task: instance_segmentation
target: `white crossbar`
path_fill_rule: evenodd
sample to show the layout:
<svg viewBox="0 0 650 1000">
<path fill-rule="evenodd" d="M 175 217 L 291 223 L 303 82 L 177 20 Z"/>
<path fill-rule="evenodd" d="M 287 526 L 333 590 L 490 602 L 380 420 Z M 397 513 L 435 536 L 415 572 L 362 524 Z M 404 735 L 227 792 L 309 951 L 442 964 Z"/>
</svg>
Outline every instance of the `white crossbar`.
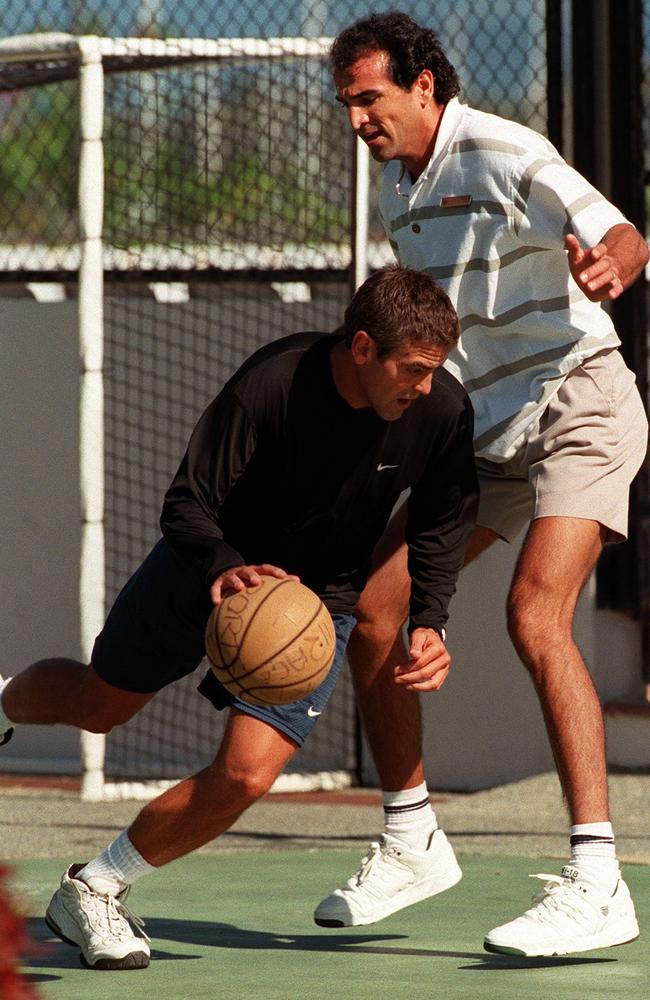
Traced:
<svg viewBox="0 0 650 1000">
<path fill-rule="evenodd" d="M 149 63 L 157 59 L 167 62 L 171 59 L 207 59 L 228 60 L 246 58 L 276 59 L 313 57 L 320 58 L 327 54 L 332 43 L 330 37 L 224 38 L 215 39 L 197 38 L 114 38 L 98 37 L 95 42 L 103 59 L 111 58 L 112 70 L 119 69 L 120 60 L 130 64 L 140 56 Z M 0 62 L 22 62 L 63 61 L 78 57 L 84 43 L 90 36 L 76 36 L 60 32 L 20 35 L 0 39 Z"/>
</svg>

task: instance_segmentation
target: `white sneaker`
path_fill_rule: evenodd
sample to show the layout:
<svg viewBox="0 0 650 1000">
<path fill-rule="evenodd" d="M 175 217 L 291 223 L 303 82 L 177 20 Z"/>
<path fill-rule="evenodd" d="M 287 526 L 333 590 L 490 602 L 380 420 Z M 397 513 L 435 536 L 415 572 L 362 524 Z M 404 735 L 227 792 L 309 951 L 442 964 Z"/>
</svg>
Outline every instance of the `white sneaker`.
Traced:
<svg viewBox="0 0 650 1000">
<path fill-rule="evenodd" d="M 415 852 L 395 837 L 383 834 L 378 843 L 371 843 L 367 854 L 363 859 L 359 871 L 340 889 L 336 890 L 319 904 L 313 916 L 317 925 L 329 927 L 354 926 L 374 923 L 397 911 L 452 887 L 463 877 L 451 846 L 442 830 L 438 829 L 432 835 L 427 851 Z"/>
<path fill-rule="evenodd" d="M 484 941 L 484 948 L 491 952 L 537 957 L 569 954 L 624 944 L 634 940 L 640 935 L 633 903 L 627 886 L 621 877 L 611 897 L 590 883 L 580 881 L 579 871 L 571 866 L 565 866 L 560 876 L 542 874 L 529 877 L 547 880 L 543 890 L 533 895 L 533 906 L 520 917 L 489 932 Z"/>
<path fill-rule="evenodd" d="M 60 887 L 54 894 L 47 910 L 45 920 L 52 931 L 63 941 L 81 947 L 81 963 L 89 968 L 105 970 L 138 969 L 148 967 L 150 955 L 149 939 L 143 932 L 143 921 L 128 910 L 123 903 L 129 889 L 116 896 L 97 894 L 86 883 L 72 876 L 84 866 L 76 865 L 63 874 Z M 143 936 L 135 936 L 131 923 L 135 924 Z"/>
</svg>

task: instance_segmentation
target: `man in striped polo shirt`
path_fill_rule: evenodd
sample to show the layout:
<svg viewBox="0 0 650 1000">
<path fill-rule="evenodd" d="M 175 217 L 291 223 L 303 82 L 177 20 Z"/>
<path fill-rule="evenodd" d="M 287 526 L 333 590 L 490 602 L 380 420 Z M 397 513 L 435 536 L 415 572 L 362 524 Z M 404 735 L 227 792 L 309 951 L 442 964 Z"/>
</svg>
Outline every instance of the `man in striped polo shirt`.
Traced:
<svg viewBox="0 0 650 1000">
<path fill-rule="evenodd" d="M 606 542 L 626 538 L 629 486 L 642 461 L 647 447 L 647 420 L 633 377 L 618 352 L 619 339 L 601 303 L 618 297 L 641 273 L 648 260 L 648 245 L 623 215 L 561 158 L 545 138 L 518 124 L 470 108 L 458 101 L 459 82 L 435 35 L 402 13 L 370 16 L 343 31 L 334 42 L 330 61 L 338 97 L 356 134 L 366 142 L 374 159 L 385 164 L 379 210 L 395 255 L 402 264 L 427 272 L 445 288 L 457 309 L 463 335 L 446 366 L 466 387 L 475 409 L 475 447 L 482 494 L 477 527 L 468 547 L 467 563 L 500 537 L 509 541 L 529 525 L 508 597 L 509 636 L 536 685 L 572 823 L 570 863 L 548 881 L 529 911 L 486 935 L 487 950 L 532 956 L 577 952 L 627 942 L 639 935 L 633 904 L 619 870 L 609 818 L 602 713 L 589 673 L 571 636 L 575 603 Z M 364 724 L 384 789 L 386 832 L 358 873 L 317 907 L 315 920 L 327 926 L 368 924 L 409 904 L 405 887 L 424 878 L 433 859 L 430 837 L 437 824 L 429 803 L 421 757 L 421 731 L 416 692 L 437 690 L 447 674 L 414 670 L 399 635 L 406 608 L 408 578 L 401 520 L 397 515 L 358 608 L 358 624 L 349 647 Z"/>
</svg>

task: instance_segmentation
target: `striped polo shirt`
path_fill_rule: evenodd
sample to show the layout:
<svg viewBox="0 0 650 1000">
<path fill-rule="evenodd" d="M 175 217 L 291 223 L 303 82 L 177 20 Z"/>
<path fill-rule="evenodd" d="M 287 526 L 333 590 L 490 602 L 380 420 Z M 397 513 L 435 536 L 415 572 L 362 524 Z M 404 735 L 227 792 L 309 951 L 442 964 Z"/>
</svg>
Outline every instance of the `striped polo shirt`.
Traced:
<svg viewBox="0 0 650 1000">
<path fill-rule="evenodd" d="M 497 462 L 508 461 L 525 439 L 527 430 L 544 409 L 568 372 L 597 352 L 620 343 L 607 312 L 581 292 L 570 275 L 564 241 L 566 233 L 574 233 L 585 248 L 596 245 L 611 226 L 628 220 L 564 160 L 545 138 L 523 126 L 471 108 L 453 98 L 445 108 L 433 154 L 424 172 L 414 183 L 398 159 L 384 168 L 379 207 L 381 218 L 399 263 L 428 273 L 447 291 L 459 314 L 461 333 L 460 345 L 450 354 L 446 366 L 464 385 L 475 407 L 475 449 L 478 456 Z"/>
</svg>

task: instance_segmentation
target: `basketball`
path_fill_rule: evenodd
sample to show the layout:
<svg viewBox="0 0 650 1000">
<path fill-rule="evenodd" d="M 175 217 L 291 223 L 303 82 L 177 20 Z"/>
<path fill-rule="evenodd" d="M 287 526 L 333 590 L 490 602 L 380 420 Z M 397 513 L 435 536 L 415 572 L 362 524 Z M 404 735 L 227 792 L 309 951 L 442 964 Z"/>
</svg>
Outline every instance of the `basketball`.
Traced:
<svg viewBox="0 0 650 1000">
<path fill-rule="evenodd" d="M 230 592 L 212 612 L 208 621 L 205 640 L 207 656 L 215 676 L 229 692 L 257 706 L 285 704 L 303 699 L 323 681 L 333 662 L 335 651 L 335 633 L 331 616 L 318 596 L 298 581 L 263 576 L 260 584 L 238 592 Z"/>
</svg>

